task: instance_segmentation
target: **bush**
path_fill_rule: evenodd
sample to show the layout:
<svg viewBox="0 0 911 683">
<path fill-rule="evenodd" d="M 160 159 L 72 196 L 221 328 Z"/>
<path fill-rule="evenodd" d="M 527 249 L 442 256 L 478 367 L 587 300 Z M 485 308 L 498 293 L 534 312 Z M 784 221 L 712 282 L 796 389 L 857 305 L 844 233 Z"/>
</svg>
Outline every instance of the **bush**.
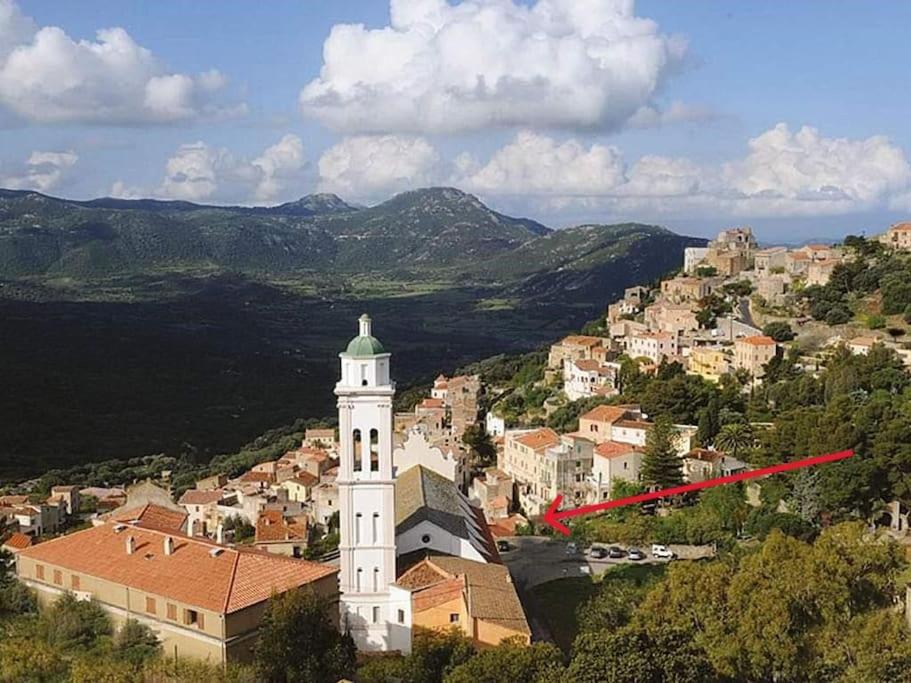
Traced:
<svg viewBox="0 0 911 683">
<path fill-rule="evenodd" d="M 102 637 L 110 636 L 113 632 L 111 621 L 101 606 L 93 600 L 87 601 L 78 601 L 72 593 L 66 593 L 41 614 L 41 631 L 48 644 L 64 651 L 86 650 L 96 646 Z"/>
<path fill-rule="evenodd" d="M 762 329 L 763 334 L 772 338 L 777 342 L 783 342 L 792 340 L 796 335 L 788 323 L 784 321 L 777 321 L 766 324 Z"/>
<path fill-rule="evenodd" d="M 154 632 L 147 626 L 133 619 L 128 619 L 116 635 L 114 641 L 114 652 L 118 658 L 135 666 L 139 666 L 160 652 L 160 644 Z"/>
<path fill-rule="evenodd" d="M 866 322 L 868 329 L 875 330 L 884 328 L 886 324 L 886 318 L 882 315 L 878 314 L 874 314 L 867 317 L 867 322 Z"/>
<path fill-rule="evenodd" d="M 837 304 L 829 309 L 825 316 L 825 322 L 831 326 L 848 323 L 851 320 L 852 316 L 851 312 L 844 306 Z"/>
</svg>

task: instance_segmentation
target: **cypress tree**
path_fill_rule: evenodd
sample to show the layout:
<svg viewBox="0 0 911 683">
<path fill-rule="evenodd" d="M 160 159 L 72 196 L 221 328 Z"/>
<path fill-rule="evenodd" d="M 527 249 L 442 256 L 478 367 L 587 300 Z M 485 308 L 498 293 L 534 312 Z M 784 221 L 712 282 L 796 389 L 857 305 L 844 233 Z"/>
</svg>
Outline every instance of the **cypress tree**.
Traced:
<svg viewBox="0 0 911 683">
<path fill-rule="evenodd" d="M 658 418 L 647 434 L 641 476 L 643 483 L 651 487 L 662 489 L 683 484 L 682 468 L 683 464 L 682 459 L 678 456 L 674 442 L 676 435 L 676 429 L 668 416 L 663 416 Z"/>
</svg>

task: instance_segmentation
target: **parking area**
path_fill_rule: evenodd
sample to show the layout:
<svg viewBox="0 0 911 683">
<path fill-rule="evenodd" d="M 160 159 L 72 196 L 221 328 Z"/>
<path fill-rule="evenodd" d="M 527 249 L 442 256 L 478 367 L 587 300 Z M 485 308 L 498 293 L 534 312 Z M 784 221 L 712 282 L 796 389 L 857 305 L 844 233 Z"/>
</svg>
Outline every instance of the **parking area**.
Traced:
<svg viewBox="0 0 911 683">
<path fill-rule="evenodd" d="M 503 561 L 509 568 L 515 582 L 525 589 L 556 579 L 586 576 L 596 576 L 619 564 L 665 563 L 672 560 L 653 557 L 650 546 L 636 546 L 643 552 L 644 560 L 631 560 L 627 554 L 629 547 L 623 544 L 594 544 L 606 551 L 611 545 L 615 545 L 624 551 L 624 556 L 620 558 L 605 557 L 601 558 L 592 557 L 588 549 L 576 548 L 574 552 L 570 541 L 552 537 L 522 536 L 505 539 L 512 549 L 500 553 Z M 680 559 L 699 559 L 714 556 L 714 549 L 710 546 L 669 545 L 669 549 Z"/>
</svg>

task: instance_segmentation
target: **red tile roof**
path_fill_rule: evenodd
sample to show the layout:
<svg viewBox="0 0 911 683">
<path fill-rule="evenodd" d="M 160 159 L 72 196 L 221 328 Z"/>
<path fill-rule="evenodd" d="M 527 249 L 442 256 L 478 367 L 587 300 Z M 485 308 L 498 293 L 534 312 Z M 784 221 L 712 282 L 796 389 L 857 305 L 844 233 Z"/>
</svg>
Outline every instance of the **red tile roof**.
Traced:
<svg viewBox="0 0 911 683">
<path fill-rule="evenodd" d="M 15 532 L 7 540 L 2 543 L 2 547 L 10 548 L 16 550 L 21 550 L 30 547 L 33 542 L 33 538 L 23 533 Z"/>
<path fill-rule="evenodd" d="M 608 441 L 597 445 L 594 450 L 595 454 L 605 458 L 612 458 L 635 452 L 642 453 L 643 449 L 637 446 L 613 441 Z"/>
<path fill-rule="evenodd" d="M 214 490 L 186 490 L 178 501 L 180 505 L 204 505 L 212 503 L 217 503 L 223 496 L 223 492 L 219 489 Z"/>
<path fill-rule="evenodd" d="M 602 422 L 614 423 L 622 419 L 628 411 L 626 407 L 618 406 L 600 405 L 580 416 L 580 419 Z"/>
<path fill-rule="evenodd" d="M 542 449 L 559 443 L 559 436 L 553 429 L 547 428 L 543 428 L 522 435 L 515 438 L 515 441 L 534 450 Z"/>
<path fill-rule="evenodd" d="M 737 341 L 751 345 L 758 346 L 775 346 L 776 344 L 775 340 L 768 336 L 758 335 L 747 337 L 737 340 Z"/>
<path fill-rule="evenodd" d="M 230 613 L 267 600 L 273 592 L 282 592 L 336 573 L 336 567 L 259 552 L 228 548 L 200 539 L 172 535 L 156 530 L 109 523 L 53 539 L 21 551 L 21 556 L 52 565 L 216 612 Z M 172 555 L 164 554 L 164 538 L 170 535 L 175 540 Z M 126 553 L 126 538 L 134 537 L 134 553 Z"/>
<path fill-rule="evenodd" d="M 255 538 L 255 543 L 263 543 L 298 540 L 306 540 L 308 536 L 308 525 L 305 518 L 285 518 L 281 510 L 266 510 L 259 514 L 256 527 Z"/>
<path fill-rule="evenodd" d="M 131 522 L 138 521 L 138 525 L 147 528 L 170 532 L 180 532 L 188 516 L 186 512 L 181 510 L 174 510 L 152 503 L 148 503 L 124 511 L 111 518 L 115 522 Z"/>
</svg>

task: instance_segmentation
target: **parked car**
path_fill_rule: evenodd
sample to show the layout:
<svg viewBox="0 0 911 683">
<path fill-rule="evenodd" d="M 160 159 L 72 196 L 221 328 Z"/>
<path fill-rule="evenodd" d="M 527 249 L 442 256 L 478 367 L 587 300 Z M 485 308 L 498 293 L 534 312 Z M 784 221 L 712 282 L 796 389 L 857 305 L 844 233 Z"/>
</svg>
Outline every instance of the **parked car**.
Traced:
<svg viewBox="0 0 911 683">
<path fill-rule="evenodd" d="M 570 555 L 574 555 L 578 552 L 578 548 L 575 542 L 571 542 L 567 544 L 566 550 L 566 554 Z"/>
<path fill-rule="evenodd" d="M 633 561 L 640 561 L 645 559 L 645 554 L 640 549 L 636 548 L 630 548 L 627 553 L 628 558 Z"/>
<path fill-rule="evenodd" d="M 598 546 L 594 546 L 590 548 L 589 553 L 590 557 L 594 559 L 603 559 L 607 556 L 608 552 L 605 548 Z"/>
<path fill-rule="evenodd" d="M 663 544 L 653 544 L 651 548 L 651 553 L 653 557 L 661 559 L 675 559 L 677 555 Z"/>
<path fill-rule="evenodd" d="M 512 545 L 506 540 L 497 540 L 496 544 L 498 552 L 508 552 L 513 549 Z"/>
<path fill-rule="evenodd" d="M 627 555 L 624 550 L 616 546 L 611 546 L 608 550 L 608 557 L 614 559 L 619 559 L 623 558 Z"/>
</svg>

